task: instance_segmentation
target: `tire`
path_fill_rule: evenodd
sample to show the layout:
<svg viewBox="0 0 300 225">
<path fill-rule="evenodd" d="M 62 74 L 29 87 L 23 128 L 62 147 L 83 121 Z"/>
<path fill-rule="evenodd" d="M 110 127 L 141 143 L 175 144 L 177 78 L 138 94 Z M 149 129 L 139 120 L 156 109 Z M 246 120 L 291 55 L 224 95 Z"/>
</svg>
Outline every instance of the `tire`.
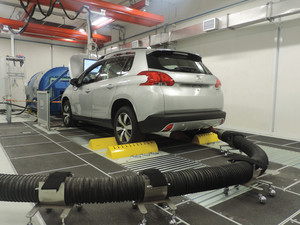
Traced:
<svg viewBox="0 0 300 225">
<path fill-rule="evenodd" d="M 128 106 L 122 106 L 117 112 L 114 118 L 113 123 L 114 133 L 116 140 L 119 144 L 125 144 L 135 142 L 143 141 L 144 139 L 144 135 L 140 132 L 137 121 L 136 116 L 132 108 Z"/>
<path fill-rule="evenodd" d="M 72 113 L 70 104 L 69 100 L 64 100 L 66 101 L 63 101 L 62 109 L 63 113 L 63 122 L 66 127 L 70 127 L 75 125 L 75 121 L 72 117 Z"/>
</svg>

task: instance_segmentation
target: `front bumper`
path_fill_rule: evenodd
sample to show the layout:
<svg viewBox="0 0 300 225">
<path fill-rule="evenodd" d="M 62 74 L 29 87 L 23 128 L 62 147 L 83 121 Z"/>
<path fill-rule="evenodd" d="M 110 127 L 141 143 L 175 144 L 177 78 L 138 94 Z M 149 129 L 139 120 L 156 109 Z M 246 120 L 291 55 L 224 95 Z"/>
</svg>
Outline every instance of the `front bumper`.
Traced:
<svg viewBox="0 0 300 225">
<path fill-rule="evenodd" d="M 226 115 L 225 111 L 213 111 L 193 113 L 169 114 L 160 114 L 152 115 L 146 118 L 146 120 L 139 122 L 139 127 L 142 133 L 160 132 L 169 124 L 173 123 L 174 125 L 171 131 L 180 130 L 202 129 L 200 128 L 205 127 L 220 125 L 225 119 Z"/>
</svg>

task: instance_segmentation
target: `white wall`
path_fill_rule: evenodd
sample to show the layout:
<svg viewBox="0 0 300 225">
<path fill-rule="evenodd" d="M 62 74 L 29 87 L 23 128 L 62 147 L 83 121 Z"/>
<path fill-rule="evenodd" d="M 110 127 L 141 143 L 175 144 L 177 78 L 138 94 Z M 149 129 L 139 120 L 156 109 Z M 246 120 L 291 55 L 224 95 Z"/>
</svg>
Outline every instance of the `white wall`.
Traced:
<svg viewBox="0 0 300 225">
<path fill-rule="evenodd" d="M 69 66 L 69 58 L 74 54 L 81 53 L 85 52 L 83 48 L 62 46 L 54 44 L 42 43 L 31 42 L 27 41 L 15 40 L 15 53 L 16 55 L 20 54 L 25 56 L 25 69 L 26 75 L 24 79 L 17 79 L 13 80 L 12 89 L 13 94 L 13 98 L 20 100 L 25 100 L 25 91 L 24 87 L 32 76 L 38 72 L 51 69 L 52 67 L 63 66 Z M 0 56 L 11 55 L 11 43 L 9 39 L 0 38 Z"/>
<path fill-rule="evenodd" d="M 278 24 L 268 23 L 257 26 L 247 27 L 242 29 L 222 31 L 180 41 L 176 44 L 176 49 L 199 53 L 203 57 L 203 61 L 222 82 L 222 88 L 224 92 L 225 101 L 225 105 L 224 109 L 227 113 L 227 117 L 224 127 L 265 134 L 296 139 L 300 139 L 300 122 L 298 118 L 300 114 L 300 92 L 296 86 L 300 81 L 299 71 L 300 71 L 299 55 L 300 49 L 300 19 L 281 23 L 281 38 L 282 42 L 279 49 L 278 78 L 276 82 L 277 54 L 277 40 Z"/>
<path fill-rule="evenodd" d="M 300 79 L 300 20 L 297 20 L 288 22 L 282 24 L 282 28 L 281 33 L 282 41 L 280 49 L 279 61 L 278 88 L 276 105 L 275 124 L 275 132 L 281 135 L 294 137 L 298 137 L 300 140 L 300 122 L 299 118 L 300 114 L 300 91 L 299 87 Z"/>
</svg>

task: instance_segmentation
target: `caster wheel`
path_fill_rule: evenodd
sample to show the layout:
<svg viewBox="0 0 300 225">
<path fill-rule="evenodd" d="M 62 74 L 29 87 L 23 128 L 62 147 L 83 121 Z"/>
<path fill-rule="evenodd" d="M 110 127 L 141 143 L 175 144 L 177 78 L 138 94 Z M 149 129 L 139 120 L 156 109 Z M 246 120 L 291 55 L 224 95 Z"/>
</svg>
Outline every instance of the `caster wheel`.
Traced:
<svg viewBox="0 0 300 225">
<path fill-rule="evenodd" d="M 140 224 L 137 225 L 146 225 L 147 224 L 147 220 L 144 218 Z"/>
<path fill-rule="evenodd" d="M 228 196 L 229 190 L 229 188 L 227 187 L 225 187 L 223 193 L 227 196 Z"/>
<path fill-rule="evenodd" d="M 169 223 L 171 225 L 177 225 L 176 217 L 174 216 L 173 216 Z"/>
<path fill-rule="evenodd" d="M 81 205 L 76 205 L 76 208 L 79 213 L 82 209 L 84 207 Z"/>
<path fill-rule="evenodd" d="M 261 204 L 265 204 L 267 199 L 266 198 L 266 197 L 261 194 L 259 194 L 259 200 Z"/>
<path fill-rule="evenodd" d="M 132 205 L 132 209 L 138 209 L 138 206 L 137 205 L 133 200 Z"/>
<path fill-rule="evenodd" d="M 269 188 L 269 194 L 271 197 L 275 197 L 276 196 L 276 192 L 273 188 Z"/>
</svg>

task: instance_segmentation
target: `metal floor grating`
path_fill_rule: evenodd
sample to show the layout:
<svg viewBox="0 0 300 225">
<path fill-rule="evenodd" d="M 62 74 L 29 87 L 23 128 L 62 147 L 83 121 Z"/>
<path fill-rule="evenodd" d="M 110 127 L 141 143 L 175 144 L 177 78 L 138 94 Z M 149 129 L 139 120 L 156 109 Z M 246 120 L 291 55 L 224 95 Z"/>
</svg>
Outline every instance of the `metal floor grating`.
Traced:
<svg viewBox="0 0 300 225">
<path fill-rule="evenodd" d="M 162 156 L 154 157 L 152 158 L 134 161 L 123 163 L 122 164 L 123 166 L 132 171 L 137 172 L 141 171 L 145 169 L 153 168 L 158 169 L 162 172 L 175 171 L 180 171 L 186 169 L 196 169 L 200 168 L 205 167 L 205 165 L 198 162 L 187 159 L 179 156 L 173 155 L 164 155 Z"/>
<path fill-rule="evenodd" d="M 186 197 L 198 204 L 204 207 L 209 208 L 240 195 L 246 192 L 251 190 L 251 188 L 240 185 L 238 189 L 233 186 L 229 187 L 229 194 L 227 195 L 224 194 L 224 188 L 220 189 L 207 191 L 190 194 L 186 195 Z"/>
<path fill-rule="evenodd" d="M 298 152 L 291 151 L 285 150 L 280 149 L 280 147 L 276 148 L 267 146 L 259 145 L 266 153 L 268 156 L 270 161 L 273 162 L 289 166 L 294 167 L 300 169 L 300 153 Z"/>
</svg>

